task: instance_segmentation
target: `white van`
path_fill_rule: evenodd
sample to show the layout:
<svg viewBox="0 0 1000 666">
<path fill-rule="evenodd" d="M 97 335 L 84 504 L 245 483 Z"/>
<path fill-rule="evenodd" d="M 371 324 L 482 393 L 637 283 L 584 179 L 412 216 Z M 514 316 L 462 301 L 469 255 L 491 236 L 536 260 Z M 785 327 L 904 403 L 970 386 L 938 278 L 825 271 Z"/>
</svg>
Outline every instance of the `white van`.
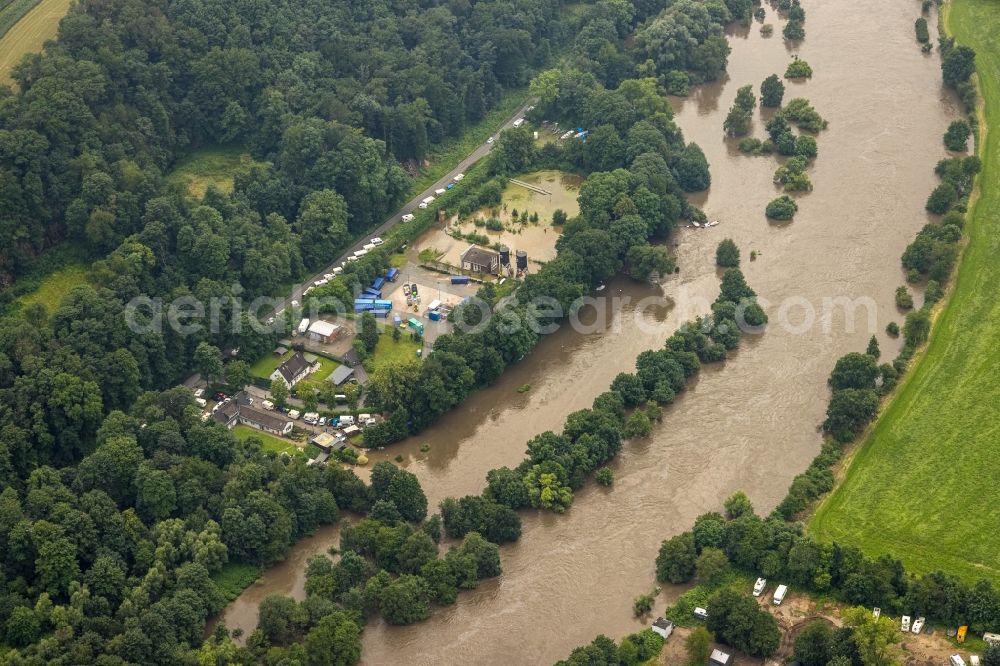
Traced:
<svg viewBox="0 0 1000 666">
<path fill-rule="evenodd" d="M 788 589 L 786 585 L 779 585 L 776 590 L 773 597 L 773 604 L 777 606 L 782 604 Z"/>
<path fill-rule="evenodd" d="M 378 246 L 382 244 L 383 240 L 379 237 L 372 237 L 374 238 L 370 239 L 370 243 L 374 246 Z"/>
<path fill-rule="evenodd" d="M 315 412 L 308 412 L 303 415 L 303 421 L 309 424 L 316 424 L 319 419 L 319 414 Z"/>
<path fill-rule="evenodd" d="M 350 415 L 341 415 L 338 425 L 343 426 L 350 426 L 355 424 L 354 416 Z"/>
<path fill-rule="evenodd" d="M 525 118 L 518 118 L 520 119 L 515 120 L 513 124 L 513 128 L 518 128 L 525 122 Z"/>
<path fill-rule="evenodd" d="M 458 173 L 453 179 L 454 182 L 460 182 L 463 178 L 464 180 L 464 174 L 462 173 Z"/>
</svg>

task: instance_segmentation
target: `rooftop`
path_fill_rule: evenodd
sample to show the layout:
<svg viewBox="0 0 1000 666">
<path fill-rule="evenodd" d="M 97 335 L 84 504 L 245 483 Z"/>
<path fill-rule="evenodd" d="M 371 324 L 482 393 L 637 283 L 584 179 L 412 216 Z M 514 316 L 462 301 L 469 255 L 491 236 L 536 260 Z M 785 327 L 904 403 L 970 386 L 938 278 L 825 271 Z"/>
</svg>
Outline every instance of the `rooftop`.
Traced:
<svg viewBox="0 0 1000 666">
<path fill-rule="evenodd" d="M 308 331 L 324 337 L 332 337 L 341 326 L 322 320 L 316 320 L 309 326 Z"/>
<path fill-rule="evenodd" d="M 464 252 L 461 257 L 462 262 L 468 262 L 477 265 L 484 266 L 488 266 L 499 260 L 499 254 L 490 250 L 472 246 Z"/>
<path fill-rule="evenodd" d="M 281 431 L 290 420 L 283 415 L 257 409 L 248 406 L 244 406 L 239 409 L 240 417 L 247 420 L 265 427 L 266 428 Z"/>
<path fill-rule="evenodd" d="M 278 366 L 277 370 L 286 381 L 290 383 L 305 370 L 312 365 L 303 355 L 301 352 L 297 352 L 290 357 Z"/>
<path fill-rule="evenodd" d="M 329 375 L 328 379 L 336 385 L 339 386 L 352 377 L 354 373 L 354 369 L 345 365 L 340 365 Z"/>
</svg>

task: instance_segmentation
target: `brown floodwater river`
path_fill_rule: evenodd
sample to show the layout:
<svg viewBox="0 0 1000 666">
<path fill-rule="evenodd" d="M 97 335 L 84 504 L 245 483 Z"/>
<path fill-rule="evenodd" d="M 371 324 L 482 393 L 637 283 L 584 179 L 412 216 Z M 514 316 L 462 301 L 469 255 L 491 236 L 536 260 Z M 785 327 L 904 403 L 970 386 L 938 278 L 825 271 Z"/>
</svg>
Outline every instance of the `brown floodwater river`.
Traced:
<svg viewBox="0 0 1000 666">
<path fill-rule="evenodd" d="M 958 111 L 941 86 L 937 55 L 921 55 L 912 30 L 920 5 L 908 0 L 875 3 L 847 0 L 835 3 L 805 3 L 807 38 L 795 51 L 813 66 L 812 80 L 788 84 L 785 98 L 806 96 L 831 125 L 819 135 L 819 157 L 809 171 L 815 190 L 798 198 L 800 209 L 793 222 L 773 225 L 763 215 L 765 204 L 777 194 L 771 181 L 777 158 L 744 156 L 722 134 L 722 123 L 739 87 L 783 72 L 792 52 L 780 38 L 781 23 L 767 7 L 776 35 L 763 39 L 758 24 L 729 34 L 732 50 L 726 80 L 696 89 L 689 98 L 672 102 L 685 137 L 701 145 L 711 165 L 712 188 L 695 199 L 719 227 L 681 230 L 675 240 L 681 272 L 659 288 L 617 280 L 603 293 L 633 299 L 609 320 L 620 323 L 602 334 L 583 334 L 566 327 L 542 341 L 527 358 L 507 371 L 497 385 L 476 394 L 425 434 L 372 456 L 375 461 L 403 454 L 405 467 L 418 475 L 433 508 L 444 497 L 480 492 L 488 469 L 520 462 L 528 438 L 547 429 L 558 430 L 569 412 L 588 406 L 618 372 L 632 370 L 639 352 L 661 345 L 681 321 L 703 312 L 719 288 L 713 253 L 720 239 L 731 236 L 741 247 L 747 281 L 767 303 L 772 323 L 764 335 L 746 337 L 739 351 L 725 364 L 705 368 L 648 439 L 627 443 L 614 464 L 615 484 L 609 489 L 586 485 L 565 515 L 525 512 L 522 540 L 501 550 L 504 573 L 417 625 L 392 628 L 377 618 L 363 630 L 364 664 L 467 664 L 551 663 L 600 633 L 618 638 L 643 626 L 630 612 L 633 598 L 655 586 L 653 564 L 660 541 L 688 528 L 698 514 L 717 509 L 734 490 L 745 489 L 761 513 L 770 511 L 821 447 L 818 429 L 828 398 L 825 380 L 837 356 L 864 348 L 871 333 L 877 334 L 885 357 L 893 357 L 900 343 L 883 334 L 886 323 L 903 319 L 893 304 L 894 289 L 903 282 L 899 255 L 927 219 L 922 203 L 935 184 L 933 164 L 944 155 L 940 136 Z M 226 609 L 222 619 L 232 628 L 254 629 L 257 602 L 269 592 L 303 596 L 303 562 L 337 542 L 337 528 L 328 528 L 295 546 L 289 560 L 274 568 Z M 824 326 L 824 299 L 846 299 L 858 305 L 853 328 L 841 309 Z M 663 293 L 663 302 L 636 315 L 635 300 Z M 669 590 L 655 602 L 659 610 L 676 591 Z M 759 110 L 753 128 L 759 138 L 764 134 Z"/>
</svg>

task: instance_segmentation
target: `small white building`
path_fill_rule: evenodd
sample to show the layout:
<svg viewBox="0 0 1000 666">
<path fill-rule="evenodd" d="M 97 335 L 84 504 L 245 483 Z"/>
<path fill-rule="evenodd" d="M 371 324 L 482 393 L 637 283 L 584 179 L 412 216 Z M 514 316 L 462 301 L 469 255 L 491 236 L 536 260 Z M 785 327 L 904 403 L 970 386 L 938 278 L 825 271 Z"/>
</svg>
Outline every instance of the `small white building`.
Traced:
<svg viewBox="0 0 1000 666">
<path fill-rule="evenodd" d="M 708 663 L 713 666 L 729 666 L 732 662 L 732 656 L 729 654 L 721 651 L 717 649 L 713 649 Z"/>
<path fill-rule="evenodd" d="M 659 634 L 665 639 L 669 638 L 674 628 L 674 626 L 672 622 L 662 617 L 658 617 L 652 624 L 651 628 L 653 632 Z"/>
</svg>

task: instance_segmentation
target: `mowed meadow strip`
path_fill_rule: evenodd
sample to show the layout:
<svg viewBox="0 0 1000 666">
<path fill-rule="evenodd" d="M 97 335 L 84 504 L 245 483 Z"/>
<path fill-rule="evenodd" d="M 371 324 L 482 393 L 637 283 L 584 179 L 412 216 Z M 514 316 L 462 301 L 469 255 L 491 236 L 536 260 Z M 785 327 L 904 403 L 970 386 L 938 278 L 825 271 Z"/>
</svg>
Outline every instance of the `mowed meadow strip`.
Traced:
<svg viewBox="0 0 1000 666">
<path fill-rule="evenodd" d="M 0 11 L 0 84 L 13 84 L 10 74 L 12 69 L 26 54 L 40 51 L 45 42 L 56 37 L 60 19 L 68 12 L 73 0 L 13 0 Z"/>
<path fill-rule="evenodd" d="M 996 507 L 1000 497 L 1000 396 L 1000 302 L 995 295 L 1000 276 L 1000 144 L 1000 40 L 1000 15 L 993 0 L 956 0 L 946 8 L 947 25 L 959 44 L 975 49 L 978 80 L 984 103 L 980 111 L 982 172 L 979 177 L 979 196 L 970 208 L 965 229 L 969 239 L 957 276 L 953 295 L 941 311 L 925 353 L 850 462 L 843 482 L 816 511 L 809 528 L 819 539 L 857 546 L 874 555 L 887 553 L 902 559 L 908 570 L 921 573 L 940 569 L 970 582 L 983 577 L 1000 582 L 1000 535 L 995 526 Z"/>
</svg>

